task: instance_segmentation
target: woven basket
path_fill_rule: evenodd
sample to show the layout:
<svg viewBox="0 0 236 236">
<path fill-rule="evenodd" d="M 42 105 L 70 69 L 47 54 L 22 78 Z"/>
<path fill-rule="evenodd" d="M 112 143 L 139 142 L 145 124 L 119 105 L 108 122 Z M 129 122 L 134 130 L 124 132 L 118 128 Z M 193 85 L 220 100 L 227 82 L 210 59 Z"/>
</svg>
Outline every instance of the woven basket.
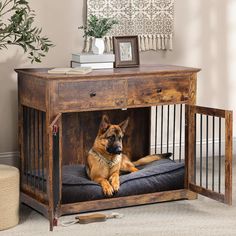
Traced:
<svg viewBox="0 0 236 236">
<path fill-rule="evenodd" d="M 0 165 L 0 230 L 8 229 L 9 228 L 14 226 L 18 224 L 19 220 L 19 171 L 17 168 L 10 166 L 4 165 Z"/>
</svg>

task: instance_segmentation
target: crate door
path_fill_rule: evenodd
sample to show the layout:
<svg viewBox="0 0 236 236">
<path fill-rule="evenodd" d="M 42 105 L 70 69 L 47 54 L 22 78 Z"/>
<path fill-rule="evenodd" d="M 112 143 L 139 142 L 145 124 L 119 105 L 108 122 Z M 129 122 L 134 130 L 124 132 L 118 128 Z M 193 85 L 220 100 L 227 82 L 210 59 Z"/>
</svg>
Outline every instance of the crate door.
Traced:
<svg viewBox="0 0 236 236">
<path fill-rule="evenodd" d="M 216 200 L 231 205 L 232 203 L 232 111 L 223 110 L 190 105 L 186 105 L 186 166 L 187 164 L 186 173 L 186 180 L 185 184 L 187 188 L 195 192 Z"/>
</svg>

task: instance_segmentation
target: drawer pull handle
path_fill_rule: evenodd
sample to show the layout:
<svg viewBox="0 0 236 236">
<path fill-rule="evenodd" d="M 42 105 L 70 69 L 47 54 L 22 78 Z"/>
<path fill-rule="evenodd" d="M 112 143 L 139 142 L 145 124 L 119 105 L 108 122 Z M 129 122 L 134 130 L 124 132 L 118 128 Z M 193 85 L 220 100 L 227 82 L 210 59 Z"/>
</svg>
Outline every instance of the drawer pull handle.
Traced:
<svg viewBox="0 0 236 236">
<path fill-rule="evenodd" d="M 90 96 L 91 98 L 96 96 L 96 94 L 97 93 L 93 92 L 89 94 L 91 95 Z"/>
<path fill-rule="evenodd" d="M 157 90 L 157 93 L 161 93 L 162 91 L 161 87 L 160 89 L 159 87 Z"/>
</svg>

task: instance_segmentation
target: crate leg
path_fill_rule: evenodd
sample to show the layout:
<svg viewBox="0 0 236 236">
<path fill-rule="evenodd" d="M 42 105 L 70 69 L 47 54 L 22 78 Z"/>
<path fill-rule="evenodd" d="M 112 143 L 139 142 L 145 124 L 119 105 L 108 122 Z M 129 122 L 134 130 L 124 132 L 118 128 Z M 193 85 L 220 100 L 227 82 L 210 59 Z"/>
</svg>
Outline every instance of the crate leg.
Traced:
<svg viewBox="0 0 236 236">
<path fill-rule="evenodd" d="M 198 194 L 192 191 L 188 190 L 187 199 L 190 200 L 194 200 L 198 199 Z"/>
<path fill-rule="evenodd" d="M 50 231 L 53 231 L 54 221 L 54 216 L 52 212 L 49 212 L 49 220 L 50 226 L 49 224 L 50 228 Z"/>
</svg>

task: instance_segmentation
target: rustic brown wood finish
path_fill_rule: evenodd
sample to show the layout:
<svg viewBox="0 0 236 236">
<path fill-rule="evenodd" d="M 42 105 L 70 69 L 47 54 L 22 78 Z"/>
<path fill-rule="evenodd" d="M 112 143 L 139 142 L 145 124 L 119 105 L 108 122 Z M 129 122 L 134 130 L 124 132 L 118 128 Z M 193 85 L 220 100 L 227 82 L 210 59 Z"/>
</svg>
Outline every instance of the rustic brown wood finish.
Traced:
<svg viewBox="0 0 236 236">
<path fill-rule="evenodd" d="M 19 94 L 19 143 L 21 167 L 21 196 L 22 201 L 45 215 L 50 220 L 50 229 L 52 230 L 56 218 L 63 214 L 75 213 L 89 211 L 182 199 L 195 199 L 198 195 L 191 190 L 210 196 L 215 193 L 206 192 L 192 185 L 193 151 L 191 144 L 193 137 L 194 128 L 192 115 L 195 111 L 195 106 L 187 107 L 186 111 L 187 117 L 185 153 L 186 159 L 185 174 L 186 172 L 185 189 L 119 198 L 108 199 L 70 204 L 61 204 L 61 190 L 62 186 L 61 175 L 61 167 L 65 164 L 85 163 L 85 158 L 94 140 L 102 114 L 107 114 L 113 122 L 118 122 L 130 116 L 130 123 L 128 133 L 129 139 L 125 140 L 126 153 L 132 156 L 134 160 L 149 153 L 150 145 L 150 132 L 151 106 L 167 104 L 185 104 L 194 105 L 196 100 L 196 80 L 199 69 L 164 65 L 149 65 L 136 68 L 97 70 L 85 75 L 53 75 L 47 73 L 48 69 L 17 69 Z M 231 204 L 232 191 L 231 167 L 232 158 L 231 154 L 232 148 L 232 136 L 229 131 L 226 136 L 226 142 L 229 147 L 226 153 L 226 171 L 230 173 L 226 179 L 226 195 L 217 199 Z M 232 127 L 232 114 L 213 111 L 219 115 L 226 117 L 228 127 Z M 26 130 L 34 130 L 33 133 L 38 135 L 37 139 L 26 134 Z M 31 178 L 29 172 L 33 170 L 38 171 L 38 177 Z M 33 121 L 27 114 L 36 111 Z M 32 162 L 29 157 L 32 152 L 36 152 Z M 58 154 L 54 150 L 55 145 L 59 146 Z M 55 137 L 55 133 L 59 134 L 59 138 Z M 23 124 L 28 124 L 27 129 Z M 204 113 L 204 109 L 198 109 Z M 121 108 L 127 110 L 121 112 Z M 133 128 L 135 123 L 135 133 Z"/>
<path fill-rule="evenodd" d="M 186 144 L 187 148 L 186 149 L 188 153 L 186 159 L 187 171 L 187 175 L 185 181 L 185 186 L 191 190 L 195 192 L 216 200 L 227 204 L 232 205 L 232 111 L 227 111 L 223 110 L 191 105 L 186 105 L 186 122 L 187 126 L 186 131 Z M 194 118 L 196 114 L 206 115 L 214 117 L 223 118 L 225 119 L 225 181 L 224 185 L 225 189 L 225 194 L 221 193 L 206 188 L 202 186 L 198 186 L 195 182 L 194 177 L 194 158 L 195 154 L 194 153 L 195 135 L 196 123 Z"/>
</svg>

